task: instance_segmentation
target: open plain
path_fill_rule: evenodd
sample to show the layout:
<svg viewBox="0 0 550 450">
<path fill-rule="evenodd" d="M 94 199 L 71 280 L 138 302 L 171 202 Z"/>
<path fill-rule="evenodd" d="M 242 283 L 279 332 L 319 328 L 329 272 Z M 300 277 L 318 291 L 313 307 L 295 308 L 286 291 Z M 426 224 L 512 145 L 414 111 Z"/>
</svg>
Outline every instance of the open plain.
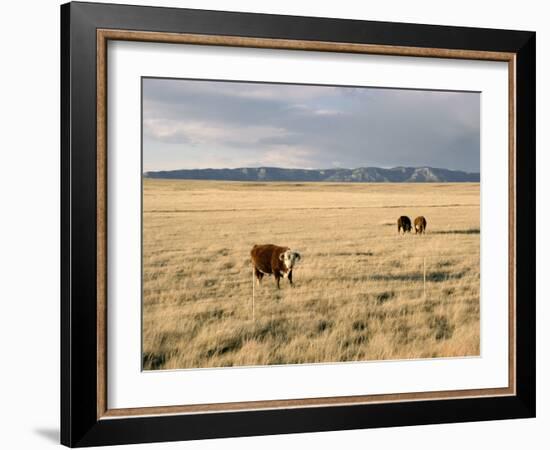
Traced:
<svg viewBox="0 0 550 450">
<path fill-rule="evenodd" d="M 480 222 L 479 183 L 306 183 L 155 180 L 143 179 L 143 369 L 166 369 L 468 356 L 479 355 L 480 306 L 479 301 L 480 272 L 479 267 Z M 271 243 L 300 251 L 302 259 L 294 272 L 294 288 L 283 279 L 278 291 L 273 277 L 264 277 L 262 284 L 253 288 L 250 252 L 253 245 Z M 397 233 L 397 218 L 402 215 L 427 217 L 427 234 Z"/>
</svg>

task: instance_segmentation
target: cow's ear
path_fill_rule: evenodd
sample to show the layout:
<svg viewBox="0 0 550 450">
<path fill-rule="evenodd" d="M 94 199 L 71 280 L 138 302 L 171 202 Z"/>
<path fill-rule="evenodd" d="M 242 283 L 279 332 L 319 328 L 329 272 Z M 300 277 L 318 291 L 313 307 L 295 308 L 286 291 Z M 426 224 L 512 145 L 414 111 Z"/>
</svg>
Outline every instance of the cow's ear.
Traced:
<svg viewBox="0 0 550 450">
<path fill-rule="evenodd" d="M 295 254 L 298 260 L 301 260 L 301 254 L 299 252 L 295 252 Z"/>
</svg>

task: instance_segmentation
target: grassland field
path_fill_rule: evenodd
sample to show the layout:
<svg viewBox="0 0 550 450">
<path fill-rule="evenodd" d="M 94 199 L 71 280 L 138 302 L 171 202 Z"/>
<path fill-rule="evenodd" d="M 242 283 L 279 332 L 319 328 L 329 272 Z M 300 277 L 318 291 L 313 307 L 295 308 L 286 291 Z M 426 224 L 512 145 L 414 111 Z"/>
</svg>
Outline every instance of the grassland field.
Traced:
<svg viewBox="0 0 550 450">
<path fill-rule="evenodd" d="M 479 356 L 480 307 L 479 298 L 480 197 L 478 183 L 393 183 L 273 183 L 143 179 L 143 366 L 145 370 L 444 357 Z M 253 245 L 268 243 L 287 246 L 302 253 L 302 259 L 294 272 L 294 288 L 283 279 L 278 291 L 273 277 L 265 277 L 254 293 L 254 321 L 252 317 L 252 271 L 250 252 Z M 398 235 L 396 220 L 401 215 L 427 217 L 426 235 Z"/>
</svg>

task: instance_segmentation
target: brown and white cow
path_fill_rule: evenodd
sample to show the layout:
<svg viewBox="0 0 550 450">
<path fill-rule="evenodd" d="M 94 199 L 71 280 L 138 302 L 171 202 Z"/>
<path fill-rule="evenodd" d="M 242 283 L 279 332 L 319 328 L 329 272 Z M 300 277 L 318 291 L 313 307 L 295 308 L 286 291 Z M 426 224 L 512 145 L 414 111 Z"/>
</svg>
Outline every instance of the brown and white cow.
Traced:
<svg viewBox="0 0 550 450">
<path fill-rule="evenodd" d="M 274 275 L 278 289 L 280 286 L 280 279 L 286 277 L 292 286 L 292 275 L 294 267 L 301 258 L 301 256 L 298 252 L 294 251 L 287 247 L 278 246 L 271 244 L 255 245 L 251 251 L 251 256 L 255 278 L 259 285 L 264 275 Z"/>
<path fill-rule="evenodd" d="M 427 225 L 427 222 L 424 216 L 419 216 L 415 218 L 414 223 L 415 234 L 421 234 L 425 233 Z"/>
</svg>

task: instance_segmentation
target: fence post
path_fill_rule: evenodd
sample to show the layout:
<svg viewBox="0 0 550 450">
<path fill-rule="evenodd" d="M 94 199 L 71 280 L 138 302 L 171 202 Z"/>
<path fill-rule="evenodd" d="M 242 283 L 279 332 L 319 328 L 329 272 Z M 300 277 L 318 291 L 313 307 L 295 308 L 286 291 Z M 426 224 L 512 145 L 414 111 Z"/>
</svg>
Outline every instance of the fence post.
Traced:
<svg viewBox="0 0 550 450">
<path fill-rule="evenodd" d="M 424 257 L 423 260 L 423 272 L 424 290 L 424 300 L 426 301 L 426 264 L 426 257 Z"/>
<path fill-rule="evenodd" d="M 253 266 L 252 269 L 252 320 L 255 321 L 255 271 Z"/>
</svg>

